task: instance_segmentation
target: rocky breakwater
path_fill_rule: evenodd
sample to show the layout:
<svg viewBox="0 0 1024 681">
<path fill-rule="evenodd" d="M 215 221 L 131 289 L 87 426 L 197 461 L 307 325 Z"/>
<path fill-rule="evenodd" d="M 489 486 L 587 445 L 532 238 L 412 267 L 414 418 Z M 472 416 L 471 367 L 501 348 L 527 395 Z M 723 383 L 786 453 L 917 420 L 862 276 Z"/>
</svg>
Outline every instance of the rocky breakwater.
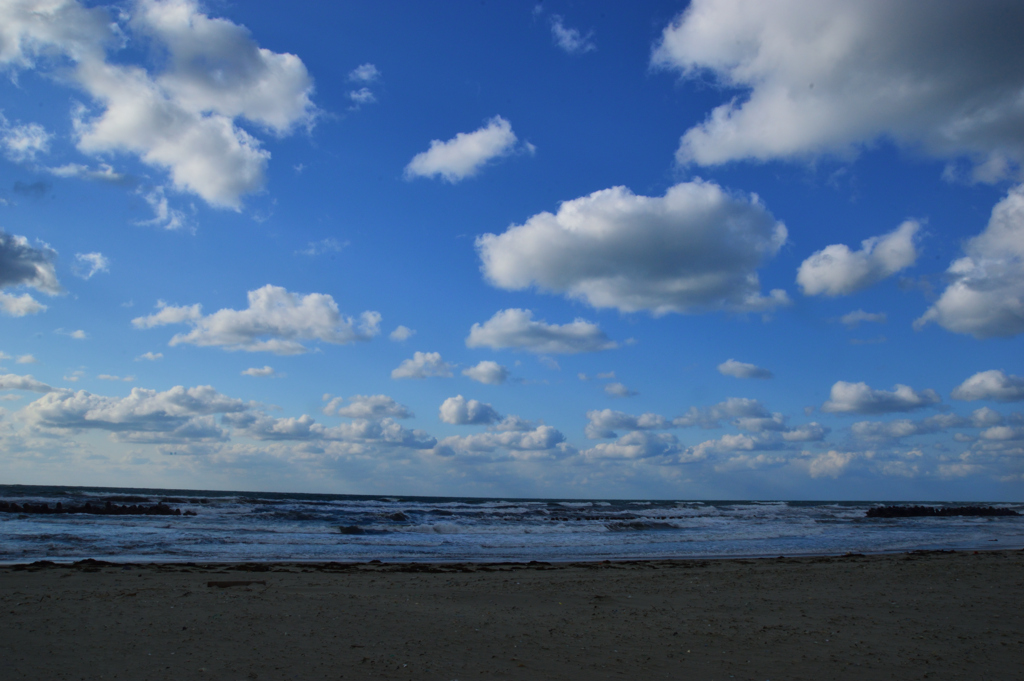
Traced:
<svg viewBox="0 0 1024 681">
<path fill-rule="evenodd" d="M 197 514 L 193 511 L 187 510 L 183 513 L 179 508 L 172 508 L 162 502 L 150 505 L 140 504 L 130 504 L 120 505 L 107 501 L 103 505 L 87 502 L 80 506 L 64 506 L 60 501 L 52 508 L 46 503 L 33 504 L 28 502 L 22 503 L 0 501 L 0 513 L 35 514 L 81 514 L 104 515 L 136 515 L 159 516 L 193 516 Z"/>
<path fill-rule="evenodd" d="M 890 506 L 877 506 L 868 510 L 865 517 L 872 518 L 938 517 L 972 516 L 983 517 L 1018 516 L 1017 512 L 1011 509 L 988 506 L 949 506 L 945 507 L 925 506 L 901 506 L 894 505 Z"/>
</svg>

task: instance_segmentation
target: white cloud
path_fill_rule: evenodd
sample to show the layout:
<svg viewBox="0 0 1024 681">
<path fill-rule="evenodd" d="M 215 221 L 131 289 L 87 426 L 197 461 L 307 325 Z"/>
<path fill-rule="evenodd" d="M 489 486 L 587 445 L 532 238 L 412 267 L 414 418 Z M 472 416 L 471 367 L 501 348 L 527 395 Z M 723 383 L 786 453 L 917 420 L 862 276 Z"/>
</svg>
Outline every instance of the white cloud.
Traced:
<svg viewBox="0 0 1024 681">
<path fill-rule="evenodd" d="M 439 410 L 439 417 L 442 422 L 454 425 L 489 425 L 499 422 L 502 418 L 492 406 L 474 399 L 467 400 L 461 395 L 447 398 L 442 404 Z"/>
<path fill-rule="evenodd" d="M 165 392 L 136 388 L 125 398 L 106 397 L 92 394 L 86 391 L 59 390 L 50 392 L 25 407 L 22 414 L 35 427 L 76 431 L 83 430 L 102 430 L 111 432 L 117 440 L 128 442 L 162 443 L 227 440 L 227 434 L 216 423 L 212 415 L 242 412 L 249 408 L 242 401 L 224 396 L 208 385 L 186 389 L 180 385 Z"/>
<path fill-rule="evenodd" d="M 56 389 L 46 384 L 36 380 L 30 375 L 21 376 L 13 374 L 7 374 L 5 375 L 0 375 L 0 390 L 18 390 L 47 393 Z"/>
<path fill-rule="evenodd" d="M 401 342 L 406 340 L 413 336 L 416 332 L 416 331 L 403 325 L 398 325 L 389 335 L 389 339 L 396 342 Z"/>
<path fill-rule="evenodd" d="M 781 435 L 784 440 L 788 442 L 812 442 L 823 441 L 825 437 L 832 429 L 816 422 L 811 422 L 782 432 Z"/>
<path fill-rule="evenodd" d="M 195 232 L 194 228 L 183 211 L 171 208 L 163 187 L 158 187 L 145 193 L 140 192 L 144 199 L 153 211 L 154 215 L 153 219 L 137 221 L 135 224 L 142 226 L 155 226 L 171 231 L 181 230 Z"/>
<path fill-rule="evenodd" d="M 856 328 L 861 322 L 878 323 L 885 323 L 887 320 L 887 315 L 884 313 L 869 313 L 859 309 L 843 315 L 839 321 L 849 328 Z"/>
<path fill-rule="evenodd" d="M 987 227 L 981 234 L 969 240 L 964 247 L 965 256 L 953 262 L 945 273 L 950 282 L 941 296 L 913 325 L 919 329 L 931 320 L 952 332 L 970 334 L 980 339 L 995 337 L 1011 337 L 1024 332 L 1024 184 L 1015 187 L 994 207 Z"/>
<path fill-rule="evenodd" d="M 920 223 L 908 219 L 893 232 L 864 240 L 860 251 L 851 251 L 845 244 L 832 244 L 808 257 L 798 268 L 797 281 L 805 295 L 825 295 L 832 296 L 847 295 L 866 288 L 899 271 L 913 265 L 916 259 L 915 236 L 920 228 Z"/>
<path fill-rule="evenodd" d="M 127 376 L 123 377 L 115 375 L 103 374 L 98 374 L 97 378 L 101 380 L 114 381 L 131 382 L 135 382 L 135 376 Z"/>
<path fill-rule="evenodd" d="M 63 292 L 57 279 L 54 264 L 57 253 L 47 244 L 38 241 L 36 246 L 32 246 L 26 237 L 8 234 L 0 230 L 0 289 L 23 287 L 28 287 L 52 296 Z M 19 295 L 0 292 L 0 310 L 11 316 L 19 317 L 43 311 L 47 308 L 27 293 Z"/>
<path fill-rule="evenodd" d="M 473 380 L 484 384 L 497 385 L 503 384 L 507 379 L 509 375 L 508 369 L 494 361 L 485 360 L 480 362 L 476 365 L 463 370 L 461 374 Z"/>
<path fill-rule="evenodd" d="M 83 279 L 87 280 L 99 272 L 109 272 L 110 260 L 98 252 L 90 253 L 77 253 L 75 256 L 77 263 L 72 269 L 75 274 Z"/>
<path fill-rule="evenodd" d="M 812 478 L 830 477 L 837 478 L 847 470 L 851 464 L 859 455 L 853 452 L 843 452 L 831 450 L 825 453 L 812 456 L 808 461 L 808 472 Z"/>
<path fill-rule="evenodd" d="M 513 308 L 497 312 L 486 322 L 473 324 L 466 342 L 467 347 L 474 348 L 480 347 L 521 349 L 540 354 L 572 354 L 584 352 L 593 352 L 615 348 L 617 344 L 609 339 L 598 325 L 579 319 L 564 325 L 551 324 L 533 320 L 533 311 Z"/>
<path fill-rule="evenodd" d="M 244 375 L 254 377 L 273 377 L 278 375 L 273 368 L 268 365 L 261 367 L 263 368 L 252 367 L 242 371 L 240 375 Z"/>
<path fill-rule="evenodd" d="M 756 418 L 770 418 L 772 415 L 759 400 L 747 398 L 730 398 L 710 407 L 697 408 L 692 406 L 683 416 L 675 418 L 672 422 L 674 427 L 691 427 L 698 426 L 705 429 L 715 429 L 721 427 L 721 421 L 727 419 Z"/>
<path fill-rule="evenodd" d="M 648 310 L 658 315 L 670 312 L 692 312 L 715 309 L 743 311 L 765 311 L 789 302 L 784 290 L 776 290 L 762 297 L 756 267 L 775 255 L 787 239 L 787 228 L 773 218 L 757 197 L 729 193 L 714 183 L 697 180 L 672 186 L 663 197 L 637 196 L 624 187 L 615 187 L 562 203 L 556 215 L 543 211 L 500 235 L 486 234 L 477 238 L 476 245 L 487 281 L 508 291 L 533 287 L 583 300 L 597 308 L 612 307 L 627 312 Z"/>
<path fill-rule="evenodd" d="M 976 6 L 950 0 L 921 3 L 914 0 L 851 3 L 840 0 L 790 0 L 773 4 L 752 0 L 696 0 L 667 27 L 653 53 L 652 64 L 678 70 L 687 78 L 715 77 L 726 89 L 747 91 L 714 109 L 705 121 L 684 133 L 677 154 L 678 162 L 712 165 L 740 159 L 801 158 L 823 153 L 849 155 L 865 144 L 884 138 L 940 156 L 968 155 L 979 164 L 978 179 L 993 179 L 999 168 L 1024 159 L 1024 112 L 1018 104 L 1024 80 L 1024 66 L 1017 27 L 1024 23 L 1024 7 L 1014 3 L 994 3 Z"/>
<path fill-rule="evenodd" d="M 349 399 L 349 405 L 342 406 L 344 398 L 333 398 L 322 410 L 325 415 L 333 415 L 356 419 L 377 420 L 388 418 L 404 419 L 413 417 L 413 413 L 405 406 L 400 404 L 388 396 L 382 394 L 373 396 L 356 395 Z"/>
<path fill-rule="evenodd" d="M 145 329 L 167 324 L 189 323 L 193 328 L 189 333 L 176 335 L 169 341 L 171 346 L 185 343 L 203 346 L 219 346 L 229 350 L 267 351 L 282 355 L 301 354 L 309 350 L 298 341 L 317 340 L 334 344 L 348 344 L 371 339 L 379 333 L 380 314 L 373 312 L 363 312 L 358 321 L 341 315 L 332 295 L 314 293 L 305 295 L 291 293 L 281 287 L 268 285 L 248 292 L 249 308 L 242 310 L 224 309 L 202 317 L 200 304 L 185 307 L 169 306 L 161 301 L 158 305 L 160 311 L 149 316 L 132 319 L 133 326 Z"/>
<path fill-rule="evenodd" d="M 773 373 L 770 371 L 752 364 L 740 362 L 733 359 L 730 359 L 717 366 L 717 369 L 721 374 L 738 378 L 747 379 L 768 379 L 773 377 Z"/>
<path fill-rule="evenodd" d="M 349 73 L 348 77 L 350 81 L 363 82 L 369 83 L 377 80 L 381 77 L 381 73 L 375 65 L 371 63 L 364 63 Z"/>
<path fill-rule="evenodd" d="M 38 363 L 38 361 L 33 354 L 25 354 L 17 357 L 16 362 L 19 364 L 33 364 Z"/>
<path fill-rule="evenodd" d="M 161 353 L 146 352 L 138 357 L 137 356 L 136 361 L 144 360 L 151 361 L 157 361 L 163 358 L 163 354 Z"/>
<path fill-rule="evenodd" d="M 990 370 L 977 373 L 967 379 L 953 390 L 951 395 L 954 399 L 967 401 L 984 400 L 992 400 L 1000 402 L 1007 402 L 1024 401 L 1024 377 L 1006 374 L 1001 370 Z"/>
<path fill-rule="evenodd" d="M 664 456 L 679 455 L 682 450 L 676 437 L 668 433 L 653 433 L 638 431 L 634 431 L 624 435 L 612 443 L 600 443 L 580 453 L 587 459 L 592 460 L 638 460 Z"/>
<path fill-rule="evenodd" d="M 296 255 L 304 255 L 313 257 L 333 252 L 341 252 L 347 243 L 341 243 L 335 238 L 329 237 L 318 241 L 309 242 L 307 248 L 295 252 Z"/>
<path fill-rule="evenodd" d="M 452 184 L 474 175 L 490 160 L 509 155 L 515 150 L 517 139 L 508 121 L 497 115 L 488 121 L 485 126 L 471 133 L 459 133 L 449 141 L 432 140 L 428 151 L 417 154 L 405 168 L 406 178 L 439 176 Z"/>
<path fill-rule="evenodd" d="M 436 440 L 423 431 L 405 429 L 390 418 L 375 420 L 361 419 L 331 427 L 325 427 L 306 414 L 299 417 L 275 418 L 260 412 L 225 414 L 222 421 L 231 426 L 242 436 L 263 441 L 303 441 L 323 443 L 346 442 L 358 445 L 375 445 L 383 447 L 406 447 L 414 449 L 430 449 L 436 445 Z M 361 447 L 354 450 L 365 452 Z"/>
<path fill-rule="evenodd" d="M 664 417 L 653 413 L 646 413 L 638 417 L 609 409 L 588 411 L 586 415 L 589 421 L 585 429 L 585 436 L 590 439 L 604 439 L 617 437 L 616 430 L 628 430 L 632 431 L 647 430 L 660 430 L 672 427 L 672 423 Z"/>
<path fill-rule="evenodd" d="M 830 399 L 823 404 L 822 411 L 833 413 L 877 414 L 912 411 L 939 403 L 941 399 L 935 391 L 930 389 L 915 391 L 909 386 L 897 384 L 893 391 L 877 390 L 871 389 L 865 382 L 853 383 L 838 381 L 831 388 Z"/>
<path fill-rule="evenodd" d="M 159 312 L 143 317 L 134 318 L 131 323 L 135 328 L 146 329 L 164 325 L 198 321 L 202 316 L 200 303 L 189 306 L 178 306 L 168 305 L 165 301 L 159 300 L 157 306 Z"/>
<path fill-rule="evenodd" d="M 551 26 L 552 36 L 556 45 L 568 54 L 582 54 L 595 50 L 597 46 L 592 42 L 593 32 L 588 32 L 585 36 L 578 29 L 566 27 L 563 23 L 562 17 L 554 14 L 551 18 Z"/>
<path fill-rule="evenodd" d="M 16 68 L 42 68 L 54 62 L 48 57 L 62 53 L 74 64 L 64 75 L 91 96 L 98 112 L 80 111 L 74 117 L 79 150 L 89 153 L 129 152 L 147 164 L 168 170 L 175 187 L 198 195 L 213 205 L 239 209 L 241 195 L 261 188 L 269 153 L 260 148 L 260 142 L 235 123 L 241 117 L 282 136 L 298 125 L 311 125 L 316 113 L 309 97 L 314 87 L 304 65 L 296 55 L 276 53 L 258 46 L 244 27 L 203 14 L 193 0 L 138 0 L 128 21 L 115 24 L 107 8 L 85 8 L 73 0 L 53 0 L 40 7 L 35 3 L 6 3 L 0 10 L 0 23 L 3 27 L 0 63 Z M 128 44 L 127 34 L 137 39 L 148 39 L 167 54 L 163 71 L 153 74 L 141 66 L 107 58 L 107 48 Z"/>
<path fill-rule="evenodd" d="M 453 367 L 443 361 L 440 354 L 436 352 L 425 353 L 417 351 L 411 359 L 406 359 L 395 369 L 391 373 L 392 379 L 424 379 L 428 377 L 451 377 Z"/>
<path fill-rule="evenodd" d="M 630 389 L 620 382 L 615 382 L 604 385 L 604 392 L 609 395 L 615 397 L 629 397 L 638 395 L 638 393 Z"/>
<path fill-rule="evenodd" d="M 53 332 L 60 335 L 64 335 L 76 340 L 83 340 L 88 339 L 89 335 L 85 331 L 80 329 L 72 331 L 69 331 L 62 328 L 58 328 Z"/>
<path fill-rule="evenodd" d="M 376 102 L 376 97 L 372 91 L 368 88 L 365 87 L 358 90 L 349 91 L 348 95 L 355 105 L 359 106 L 364 104 L 368 104 Z"/>
<path fill-rule="evenodd" d="M 524 431 L 519 430 L 497 431 L 473 434 L 465 436 L 452 436 L 439 441 L 437 449 L 440 453 L 446 450 L 471 454 L 488 453 L 501 449 L 507 450 L 513 459 L 525 459 L 536 458 L 538 454 L 551 452 L 552 449 L 560 453 L 559 446 L 564 444 L 565 438 L 561 432 L 551 426 L 539 425 L 533 429 Z"/>
<path fill-rule="evenodd" d="M 114 184 L 131 184 L 131 179 L 123 174 L 116 172 L 111 165 L 104 163 L 99 163 L 97 169 L 93 169 L 81 164 L 69 163 L 61 166 L 44 168 L 46 171 L 55 176 L 63 178 L 77 178 Z"/>
<path fill-rule="evenodd" d="M 35 314 L 46 310 L 47 306 L 40 303 L 27 293 L 20 295 L 16 295 L 0 292 L 0 311 L 10 316 L 19 317 Z"/>
<path fill-rule="evenodd" d="M 21 125 L 10 125 L 5 117 L 0 112 L 0 147 L 2 147 L 7 158 L 15 162 L 31 162 L 36 160 L 37 154 L 44 154 L 48 152 L 52 135 L 46 131 L 44 127 L 36 123 L 32 123 Z M 4 48 L 0 48 L 1 53 Z"/>
</svg>

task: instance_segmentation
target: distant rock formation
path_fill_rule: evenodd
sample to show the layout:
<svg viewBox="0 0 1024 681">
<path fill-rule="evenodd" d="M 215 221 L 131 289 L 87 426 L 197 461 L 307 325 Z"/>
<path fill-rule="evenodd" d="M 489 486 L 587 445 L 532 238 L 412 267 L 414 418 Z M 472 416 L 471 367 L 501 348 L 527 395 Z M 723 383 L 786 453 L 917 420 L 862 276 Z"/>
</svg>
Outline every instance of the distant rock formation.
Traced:
<svg viewBox="0 0 1024 681">
<path fill-rule="evenodd" d="M 1019 516 L 1019 513 L 1011 509 L 988 506 L 955 506 L 943 507 L 921 506 L 877 506 L 870 509 L 866 512 L 866 517 L 871 518 L 937 517 L 972 516 L 988 517 L 993 516 Z"/>
<path fill-rule="evenodd" d="M 46 503 L 39 504 L 8 502 L 0 501 L 0 513 L 37 514 L 82 514 L 105 515 L 188 516 L 195 516 L 195 512 L 187 510 L 183 513 L 180 509 L 170 507 L 162 502 L 152 505 L 118 505 L 108 501 L 102 505 L 94 505 L 88 502 L 81 506 L 65 506 L 58 501 L 53 509 Z"/>
</svg>

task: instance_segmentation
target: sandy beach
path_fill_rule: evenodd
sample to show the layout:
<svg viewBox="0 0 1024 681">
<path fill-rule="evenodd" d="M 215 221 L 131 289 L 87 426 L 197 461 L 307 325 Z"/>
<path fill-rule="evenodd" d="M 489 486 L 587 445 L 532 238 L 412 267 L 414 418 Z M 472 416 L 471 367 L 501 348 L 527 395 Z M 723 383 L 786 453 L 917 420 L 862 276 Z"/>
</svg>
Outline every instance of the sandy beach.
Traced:
<svg viewBox="0 0 1024 681">
<path fill-rule="evenodd" d="M 1011 679 L 1024 677 L 1024 550 L 829 557 L 554 564 L 356 564 L 112 565 L 85 561 L 70 565 L 19 565 L 0 568 L 0 651 L 6 679 L 460 679 L 880 679 Z"/>
</svg>

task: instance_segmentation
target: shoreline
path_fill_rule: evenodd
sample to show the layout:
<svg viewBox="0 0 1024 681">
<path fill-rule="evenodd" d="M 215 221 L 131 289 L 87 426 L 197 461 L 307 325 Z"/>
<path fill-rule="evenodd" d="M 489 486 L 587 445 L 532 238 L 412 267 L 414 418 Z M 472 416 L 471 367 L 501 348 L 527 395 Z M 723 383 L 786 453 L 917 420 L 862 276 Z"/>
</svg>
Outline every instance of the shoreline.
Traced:
<svg viewBox="0 0 1024 681">
<path fill-rule="evenodd" d="M 485 566 L 541 564 L 546 565 L 588 565 L 610 563 L 665 563 L 703 561 L 738 561 L 816 558 L 870 557 L 921 554 L 944 554 L 1024 551 L 1024 545 L 1017 547 L 926 548 L 885 551 L 798 553 L 771 555 L 750 554 L 728 555 L 721 554 L 668 557 L 638 557 L 581 559 L 461 560 L 402 560 L 398 559 L 344 560 L 294 559 L 197 560 L 193 559 L 171 560 L 162 559 L 152 561 L 135 559 L 122 561 L 108 557 L 102 558 L 85 557 L 77 558 L 52 557 L 48 558 L 37 558 L 30 561 L 0 561 L 0 569 L 34 566 L 68 567 L 83 562 L 113 566 L 203 566 L 258 565 L 353 566 L 377 564 L 386 565 L 481 565 Z"/>
<path fill-rule="evenodd" d="M 1024 649 L 1024 549 L 983 551 L 923 551 L 895 554 L 711 560 L 600 561 L 579 563 L 196 563 L 27 565 L 0 567 L 0 651 L 13 679 L 184 678 L 241 679 L 564 679 L 633 678 L 767 679 L 964 678 L 1014 678 Z"/>
</svg>

